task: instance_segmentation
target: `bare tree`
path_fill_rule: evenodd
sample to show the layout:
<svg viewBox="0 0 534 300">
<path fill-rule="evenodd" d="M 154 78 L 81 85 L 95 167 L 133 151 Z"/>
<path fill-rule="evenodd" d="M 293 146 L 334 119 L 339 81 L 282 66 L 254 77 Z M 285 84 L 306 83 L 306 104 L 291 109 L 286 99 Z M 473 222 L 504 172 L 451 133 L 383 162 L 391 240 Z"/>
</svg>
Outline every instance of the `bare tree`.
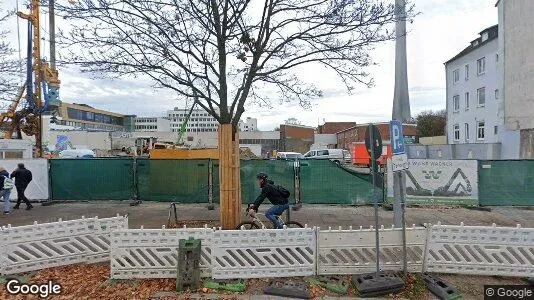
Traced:
<svg viewBox="0 0 534 300">
<path fill-rule="evenodd" d="M 2 107 L 4 110 L 8 106 L 15 96 L 19 87 L 24 83 L 20 81 L 20 65 L 18 60 L 13 57 L 15 51 L 8 41 L 8 37 L 9 31 L 4 29 L 0 29 L 0 101 L 2 101 Z M 7 12 L 0 10 L 0 28 L 6 28 L 3 26 L 10 17 L 16 17 L 13 12 Z"/>
<path fill-rule="evenodd" d="M 284 122 L 284 124 L 293 125 L 301 125 L 301 123 L 298 119 L 294 117 L 291 117 L 287 119 Z"/>
<path fill-rule="evenodd" d="M 300 79 L 298 75 L 306 65 L 323 66 L 333 71 L 350 92 L 356 84 L 373 85 L 366 68 L 373 64 L 369 52 L 375 44 L 395 38 L 390 25 L 395 22 L 395 6 L 378 0 L 202 0 L 79 0 L 58 6 L 57 11 L 71 23 L 70 30 L 60 33 L 61 47 L 68 50 L 60 54 L 60 61 L 78 65 L 85 71 L 106 76 L 149 76 L 158 86 L 170 89 L 187 98 L 192 98 L 222 124 L 231 124 L 234 132 L 245 109 L 245 104 L 251 100 L 269 104 L 274 99 L 285 101 L 297 101 L 302 107 L 309 107 L 311 99 L 323 95 L 317 87 Z M 220 153 L 228 142 L 219 137 Z M 221 153 L 221 175 L 225 172 L 226 165 Z M 224 186 L 225 175 L 221 177 L 221 187 Z M 224 198 L 221 191 L 221 207 Z"/>
</svg>

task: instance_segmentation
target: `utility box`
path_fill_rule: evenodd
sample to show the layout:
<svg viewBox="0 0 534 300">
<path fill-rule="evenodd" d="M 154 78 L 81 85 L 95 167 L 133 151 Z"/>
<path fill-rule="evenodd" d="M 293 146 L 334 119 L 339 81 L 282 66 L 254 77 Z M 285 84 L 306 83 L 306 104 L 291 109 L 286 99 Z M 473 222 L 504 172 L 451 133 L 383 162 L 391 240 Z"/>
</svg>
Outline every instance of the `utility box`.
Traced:
<svg viewBox="0 0 534 300">
<path fill-rule="evenodd" d="M 200 287 L 200 270 L 199 266 L 201 255 L 201 240 L 192 238 L 188 239 L 180 239 L 179 243 L 177 265 L 177 273 L 176 290 L 180 292 L 185 289 L 196 290 Z"/>
</svg>

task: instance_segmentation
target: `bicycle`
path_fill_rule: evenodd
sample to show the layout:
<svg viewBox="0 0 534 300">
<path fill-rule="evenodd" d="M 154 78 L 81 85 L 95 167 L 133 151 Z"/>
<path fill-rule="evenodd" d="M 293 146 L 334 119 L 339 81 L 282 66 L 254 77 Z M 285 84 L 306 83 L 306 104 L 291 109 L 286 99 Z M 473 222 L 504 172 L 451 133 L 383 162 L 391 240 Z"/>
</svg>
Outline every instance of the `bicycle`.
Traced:
<svg viewBox="0 0 534 300">
<path fill-rule="evenodd" d="M 240 223 L 236 228 L 238 230 L 244 228 L 242 229 L 251 230 L 255 229 L 270 228 L 267 226 L 265 226 L 265 223 L 261 221 L 261 219 L 257 216 L 264 216 L 265 218 L 265 214 L 261 213 L 254 212 L 253 210 L 248 210 L 246 214 L 247 216 L 251 217 L 251 220 Z M 304 228 L 304 227 L 301 223 L 294 221 L 288 221 L 287 223 L 279 216 L 277 216 L 278 220 L 282 223 L 281 224 L 287 228 Z"/>
</svg>

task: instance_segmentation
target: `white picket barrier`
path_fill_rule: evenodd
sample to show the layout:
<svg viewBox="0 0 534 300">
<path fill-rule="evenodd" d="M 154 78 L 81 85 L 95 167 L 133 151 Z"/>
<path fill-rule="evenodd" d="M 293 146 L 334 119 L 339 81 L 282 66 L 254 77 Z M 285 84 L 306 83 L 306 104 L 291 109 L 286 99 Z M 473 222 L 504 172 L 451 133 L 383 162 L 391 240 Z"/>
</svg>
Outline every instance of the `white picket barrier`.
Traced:
<svg viewBox="0 0 534 300">
<path fill-rule="evenodd" d="M 0 273 L 5 274 L 14 274 L 47 268 L 78 263 L 89 263 L 105 261 L 109 260 L 109 233 L 119 228 L 128 228 L 128 217 L 118 217 L 99 219 L 97 217 L 40 224 L 36 222 L 32 225 L 12 227 L 2 227 L 0 231 Z"/>
<path fill-rule="evenodd" d="M 316 228 L 294 228 L 288 229 L 233 230 L 217 231 L 213 232 L 212 263 L 212 277 L 218 279 L 250 278 L 282 277 L 315 275 L 316 253 Z"/>
<path fill-rule="evenodd" d="M 351 228 L 344 230 L 340 228 L 336 230 L 317 230 L 317 275 L 343 274 L 359 274 L 369 272 L 376 270 L 376 258 L 375 231 L 372 227 L 368 229 L 364 229 L 360 227 L 360 229 L 354 230 Z M 402 270 L 403 266 L 403 260 L 402 231 L 398 228 L 385 228 L 383 227 L 379 229 L 380 243 L 380 270 Z M 406 229 L 407 255 L 407 264 L 409 271 L 420 272 L 423 266 L 423 257 L 426 241 L 426 228 L 414 226 Z"/>
<path fill-rule="evenodd" d="M 176 278 L 177 274 L 177 261 L 179 240 L 192 238 L 201 239 L 201 258 L 200 265 L 202 277 L 211 277 L 211 259 L 212 235 L 215 230 L 208 228 L 184 228 L 182 229 L 133 229 L 116 231 L 111 234 L 111 251 L 110 255 L 111 267 L 111 278 L 116 279 L 149 278 Z"/>
<path fill-rule="evenodd" d="M 486 226 L 466 226 L 462 224 L 458 226 L 437 224 L 431 227 L 428 233 L 428 239 L 424 271 L 432 272 L 477 275 L 492 275 L 526 277 L 534 277 L 534 228 L 508 227 Z"/>
</svg>

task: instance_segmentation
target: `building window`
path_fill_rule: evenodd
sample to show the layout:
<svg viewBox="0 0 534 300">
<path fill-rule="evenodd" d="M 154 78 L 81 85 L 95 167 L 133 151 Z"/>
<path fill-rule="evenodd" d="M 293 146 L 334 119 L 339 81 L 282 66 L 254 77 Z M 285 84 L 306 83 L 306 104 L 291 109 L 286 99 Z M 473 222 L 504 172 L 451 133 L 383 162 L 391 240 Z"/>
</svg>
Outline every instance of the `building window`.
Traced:
<svg viewBox="0 0 534 300">
<path fill-rule="evenodd" d="M 466 122 L 464 126 L 465 130 L 465 140 L 468 141 L 469 141 L 470 137 L 469 128 L 469 124 L 467 123 Z"/>
<path fill-rule="evenodd" d="M 453 71 L 453 83 L 457 83 L 459 80 L 459 69 L 457 69 Z"/>
<path fill-rule="evenodd" d="M 455 124 L 453 127 L 454 139 L 455 141 L 459 141 L 460 139 L 460 129 L 458 124 Z"/>
<path fill-rule="evenodd" d="M 459 95 L 455 95 L 453 98 L 453 107 L 455 112 L 459 111 L 460 107 Z"/>
<path fill-rule="evenodd" d="M 479 107 L 485 106 L 485 88 L 483 87 L 484 88 L 479 88 L 477 91 L 477 103 Z"/>
<path fill-rule="evenodd" d="M 477 74 L 480 75 L 481 75 L 485 73 L 485 57 L 484 57 L 477 60 Z"/>
<path fill-rule="evenodd" d="M 477 125 L 477 136 L 478 140 L 484 140 L 485 136 L 485 123 L 483 122 L 478 122 Z"/>
<path fill-rule="evenodd" d="M 498 126 L 494 126 L 494 135 L 497 135 L 498 133 Z"/>
<path fill-rule="evenodd" d="M 466 104 L 465 109 L 468 110 L 469 110 L 470 105 L 469 92 L 466 92 L 465 95 L 465 106 Z"/>
<path fill-rule="evenodd" d="M 469 77 L 469 65 L 465 65 L 465 81 L 468 81 Z"/>
<path fill-rule="evenodd" d="M 495 92 L 495 100 L 498 100 L 499 98 L 499 89 L 496 89 Z"/>
</svg>

